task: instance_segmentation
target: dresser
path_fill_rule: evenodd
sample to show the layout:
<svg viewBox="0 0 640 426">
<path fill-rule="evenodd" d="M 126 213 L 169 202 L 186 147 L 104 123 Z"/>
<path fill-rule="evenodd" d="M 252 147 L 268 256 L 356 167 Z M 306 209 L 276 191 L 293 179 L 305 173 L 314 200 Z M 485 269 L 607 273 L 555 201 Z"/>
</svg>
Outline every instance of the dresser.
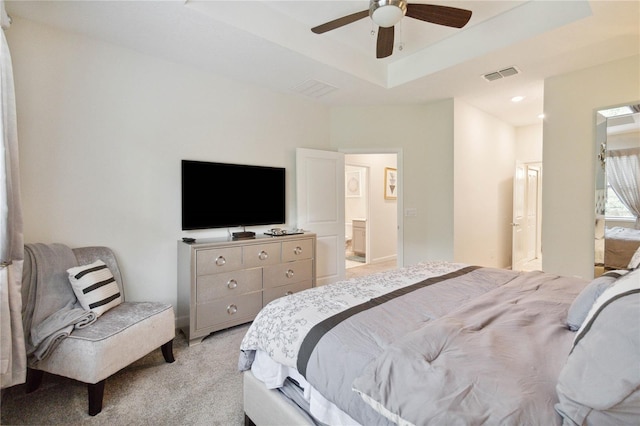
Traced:
<svg viewBox="0 0 640 426">
<path fill-rule="evenodd" d="M 200 239 L 192 243 L 178 241 L 178 299 L 177 312 L 179 328 L 183 331 L 190 345 L 200 343 L 204 337 L 215 331 L 252 321 L 263 306 L 275 299 L 315 286 L 315 263 L 316 235 L 311 233 L 277 236 L 258 236 L 254 239 L 234 240 L 230 238 Z"/>
</svg>

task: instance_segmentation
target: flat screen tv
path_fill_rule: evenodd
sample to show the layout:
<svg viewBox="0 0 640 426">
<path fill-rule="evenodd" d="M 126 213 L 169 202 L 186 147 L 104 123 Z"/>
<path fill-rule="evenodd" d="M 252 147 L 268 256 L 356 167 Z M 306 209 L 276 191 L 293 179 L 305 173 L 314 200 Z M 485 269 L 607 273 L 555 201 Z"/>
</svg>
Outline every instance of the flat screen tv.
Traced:
<svg viewBox="0 0 640 426">
<path fill-rule="evenodd" d="M 277 225 L 285 223 L 285 168 L 182 160 L 182 230 L 189 230 L 259 225 Z"/>
</svg>

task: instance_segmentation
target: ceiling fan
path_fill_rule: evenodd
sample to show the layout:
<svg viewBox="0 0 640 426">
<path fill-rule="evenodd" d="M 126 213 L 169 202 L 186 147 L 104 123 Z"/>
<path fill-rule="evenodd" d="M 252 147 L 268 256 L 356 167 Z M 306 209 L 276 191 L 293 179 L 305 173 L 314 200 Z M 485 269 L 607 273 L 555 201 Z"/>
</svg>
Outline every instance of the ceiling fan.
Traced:
<svg viewBox="0 0 640 426">
<path fill-rule="evenodd" d="M 405 15 L 409 17 L 423 21 L 446 26 L 458 28 L 464 27 L 470 19 L 472 12 L 468 10 L 446 6 L 427 4 L 412 4 L 404 0 L 370 0 L 369 9 L 351 14 L 322 24 L 311 29 L 315 34 L 321 34 L 354 22 L 368 16 L 379 26 L 377 41 L 376 58 L 384 58 L 389 56 L 393 53 L 394 37 L 394 27 Z"/>
</svg>

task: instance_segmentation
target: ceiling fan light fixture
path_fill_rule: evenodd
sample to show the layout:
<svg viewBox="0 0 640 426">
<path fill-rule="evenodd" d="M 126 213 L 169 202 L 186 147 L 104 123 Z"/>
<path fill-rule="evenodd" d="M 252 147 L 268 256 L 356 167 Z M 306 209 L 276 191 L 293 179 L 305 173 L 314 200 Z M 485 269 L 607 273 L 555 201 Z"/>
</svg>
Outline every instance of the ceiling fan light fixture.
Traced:
<svg viewBox="0 0 640 426">
<path fill-rule="evenodd" d="M 396 25 L 404 16 L 407 10 L 407 4 L 406 0 L 371 0 L 369 15 L 376 25 L 386 28 Z"/>
</svg>

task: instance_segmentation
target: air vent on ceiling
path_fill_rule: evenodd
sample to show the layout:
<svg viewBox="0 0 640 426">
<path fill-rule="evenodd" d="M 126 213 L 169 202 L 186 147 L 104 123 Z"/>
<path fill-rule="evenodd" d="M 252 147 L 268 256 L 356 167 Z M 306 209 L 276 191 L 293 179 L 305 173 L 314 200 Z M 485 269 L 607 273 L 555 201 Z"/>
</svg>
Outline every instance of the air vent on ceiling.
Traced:
<svg viewBox="0 0 640 426">
<path fill-rule="evenodd" d="M 486 81 L 494 81 L 503 78 L 519 74 L 519 70 L 513 66 L 501 70 L 488 73 L 482 76 Z"/>
<path fill-rule="evenodd" d="M 316 80 L 311 79 L 305 81 L 298 85 L 292 88 L 292 90 L 303 95 L 314 98 L 319 98 L 338 89 L 337 88 L 326 83 Z"/>
</svg>

